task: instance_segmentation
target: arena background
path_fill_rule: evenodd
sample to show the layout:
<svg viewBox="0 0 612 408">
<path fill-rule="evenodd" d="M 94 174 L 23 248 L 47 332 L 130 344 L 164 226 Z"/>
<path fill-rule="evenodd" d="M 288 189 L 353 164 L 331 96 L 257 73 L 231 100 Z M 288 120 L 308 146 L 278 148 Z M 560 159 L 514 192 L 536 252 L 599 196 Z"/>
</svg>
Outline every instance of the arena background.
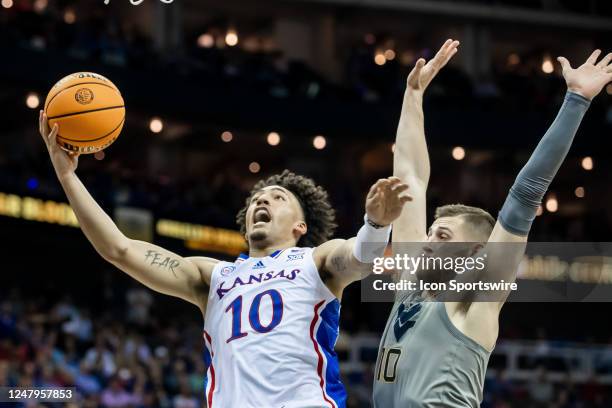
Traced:
<svg viewBox="0 0 612 408">
<path fill-rule="evenodd" d="M 460 202 L 481 206 L 496 214 L 515 176 L 556 114 L 566 89 L 555 58 L 562 54 L 577 66 L 596 48 L 612 51 L 612 3 L 607 0 L 540 0 L 423 1 L 419 0 L 217 1 L 178 0 L 168 4 L 153 0 L 134 5 L 127 1 L 1 0 L 0 17 L 0 385 L 76 386 L 83 398 L 72 407 L 192 407 L 200 404 L 203 392 L 202 319 L 197 309 L 180 300 L 155 294 L 103 261 L 77 228 L 37 130 L 38 110 L 52 84 L 75 71 L 93 71 L 111 78 L 124 94 L 128 114 L 123 134 L 105 153 L 81 158 L 77 172 L 97 200 L 130 236 L 147 239 L 183 255 L 209 255 L 229 260 L 244 248 L 233 220 L 255 180 L 286 168 L 312 177 L 328 189 L 338 214 L 338 238 L 354 235 L 362 220 L 365 191 L 374 180 L 392 172 L 392 146 L 407 74 L 418 57 L 429 57 L 447 37 L 461 40 L 460 51 L 427 91 L 425 102 L 426 133 L 431 155 L 432 174 L 428 197 L 430 218 L 436 204 Z M 483 407 L 612 407 L 612 303 L 509 303 L 502 309 L 500 338 L 488 369 Z M 612 84 L 592 103 L 571 151 L 545 199 L 545 205 L 530 234 L 531 241 L 610 241 L 612 218 L 611 164 Z M 342 303 L 341 334 L 337 347 L 351 407 L 369 407 L 377 344 L 390 304 L 361 303 L 358 282 L 347 289 Z"/>
</svg>

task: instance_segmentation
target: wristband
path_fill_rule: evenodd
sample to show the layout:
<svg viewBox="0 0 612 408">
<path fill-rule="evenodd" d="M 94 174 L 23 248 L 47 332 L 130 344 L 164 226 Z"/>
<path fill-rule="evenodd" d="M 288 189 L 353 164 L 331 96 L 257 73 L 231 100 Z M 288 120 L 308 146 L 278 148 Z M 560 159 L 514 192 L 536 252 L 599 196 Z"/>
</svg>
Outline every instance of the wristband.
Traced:
<svg viewBox="0 0 612 408">
<path fill-rule="evenodd" d="M 362 263 L 370 263 L 374 262 L 374 259 L 383 256 L 390 237 L 392 226 L 381 226 L 367 219 L 367 213 L 364 217 L 364 225 L 362 226 L 357 234 L 353 247 L 353 254 L 358 261 Z"/>
<path fill-rule="evenodd" d="M 385 226 L 378 224 L 370 220 L 367 216 L 367 213 L 365 217 L 364 216 L 364 221 L 371 226 L 376 229 L 380 229 L 385 227 Z"/>
</svg>

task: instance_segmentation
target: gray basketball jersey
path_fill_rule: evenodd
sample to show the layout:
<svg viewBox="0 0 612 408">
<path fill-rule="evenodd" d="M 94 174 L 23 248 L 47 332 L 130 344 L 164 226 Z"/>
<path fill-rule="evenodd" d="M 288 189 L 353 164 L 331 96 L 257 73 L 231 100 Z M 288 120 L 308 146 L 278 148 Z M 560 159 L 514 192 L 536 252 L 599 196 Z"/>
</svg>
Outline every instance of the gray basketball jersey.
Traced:
<svg viewBox="0 0 612 408">
<path fill-rule="evenodd" d="M 443 302 L 426 301 L 417 293 L 412 293 L 396 301 L 390 315 L 380 344 L 373 389 L 373 400 L 375 408 L 468 408 L 479 407 L 481 401 L 486 369 L 490 354 L 486 349 L 459 331 L 450 321 Z"/>
</svg>

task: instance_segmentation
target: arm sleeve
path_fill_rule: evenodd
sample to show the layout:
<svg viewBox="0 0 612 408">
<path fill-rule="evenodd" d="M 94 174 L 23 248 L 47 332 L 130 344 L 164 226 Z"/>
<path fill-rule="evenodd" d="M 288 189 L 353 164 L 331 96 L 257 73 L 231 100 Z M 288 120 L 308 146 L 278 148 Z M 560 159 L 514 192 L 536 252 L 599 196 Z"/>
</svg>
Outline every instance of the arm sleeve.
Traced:
<svg viewBox="0 0 612 408">
<path fill-rule="evenodd" d="M 575 93 L 568 92 L 556 118 L 539 143 L 529 160 L 519 173 L 513 185 L 499 214 L 499 222 L 508 232 L 522 236 L 528 235 L 530 228 L 543 197 L 568 152 L 581 121 L 590 104 L 589 100 Z"/>
</svg>

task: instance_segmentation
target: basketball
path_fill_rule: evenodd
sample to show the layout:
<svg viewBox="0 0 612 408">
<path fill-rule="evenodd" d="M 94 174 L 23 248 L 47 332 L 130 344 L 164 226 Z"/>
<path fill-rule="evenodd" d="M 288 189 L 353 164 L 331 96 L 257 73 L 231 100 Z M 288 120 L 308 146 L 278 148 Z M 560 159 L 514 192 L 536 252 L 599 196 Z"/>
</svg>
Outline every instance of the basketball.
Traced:
<svg viewBox="0 0 612 408">
<path fill-rule="evenodd" d="M 83 154 L 95 153 L 104 149 L 113 143 L 121 132 L 125 119 L 125 110 L 124 101 L 118 88 L 108 79 L 101 75 L 87 72 L 80 72 L 66 76 L 55 84 L 47 95 L 44 108 L 50 128 L 56 123 L 60 126 L 57 141 L 61 148 L 67 151 Z"/>
</svg>

